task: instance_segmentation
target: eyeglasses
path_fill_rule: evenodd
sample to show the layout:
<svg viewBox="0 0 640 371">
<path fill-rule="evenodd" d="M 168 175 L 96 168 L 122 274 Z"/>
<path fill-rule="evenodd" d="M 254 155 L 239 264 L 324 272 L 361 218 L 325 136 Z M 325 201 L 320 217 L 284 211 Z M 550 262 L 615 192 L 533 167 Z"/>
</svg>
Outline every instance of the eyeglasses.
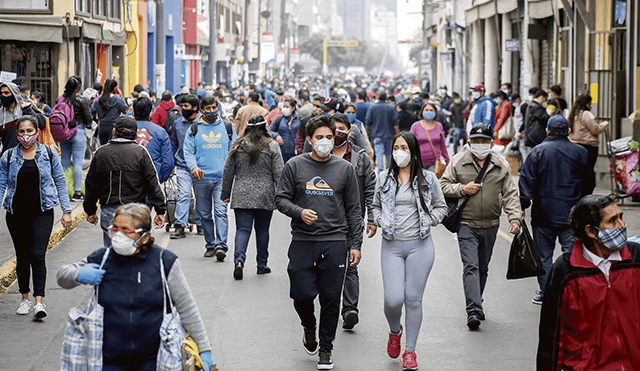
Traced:
<svg viewBox="0 0 640 371">
<path fill-rule="evenodd" d="M 144 232 L 148 232 L 145 228 L 141 228 L 134 230 L 128 230 L 116 228 L 112 225 L 107 228 L 109 236 L 112 238 L 115 234 L 115 233 L 120 232 L 127 234 L 132 234 Z"/>
</svg>

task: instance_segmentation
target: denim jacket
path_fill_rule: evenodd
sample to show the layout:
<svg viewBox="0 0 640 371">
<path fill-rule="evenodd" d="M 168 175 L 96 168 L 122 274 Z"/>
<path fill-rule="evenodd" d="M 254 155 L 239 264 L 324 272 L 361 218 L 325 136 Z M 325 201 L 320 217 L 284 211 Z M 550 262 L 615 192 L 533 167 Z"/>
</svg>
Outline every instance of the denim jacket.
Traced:
<svg viewBox="0 0 640 371">
<path fill-rule="evenodd" d="M 51 149 L 52 159 L 49 158 L 49 153 L 45 145 L 36 143 L 38 147 L 34 158 L 40 174 L 40 192 L 41 208 L 43 212 L 51 209 L 60 203 L 63 213 L 71 213 L 71 207 L 64 173 L 56 150 Z M 25 160 L 18 146 L 11 150 L 5 151 L 0 160 L 0 197 L 4 196 L 3 207 L 13 214 L 12 203 L 16 188 L 18 174 Z M 8 153 L 12 154 L 10 161 L 9 168 L 7 168 Z"/>
<path fill-rule="evenodd" d="M 447 215 L 448 209 L 440 186 L 439 181 L 434 173 L 423 169 L 422 172 L 428 184 L 421 189 L 427 210 L 426 213 L 420 202 L 417 177 L 412 183 L 420 219 L 420 238 L 424 239 L 430 236 L 430 226 L 436 226 Z M 392 173 L 387 182 L 388 169 L 379 174 L 377 181 L 375 195 L 372 209 L 376 225 L 382 228 L 382 235 L 384 239 L 391 240 L 395 238 L 395 198 L 397 185 Z"/>
</svg>

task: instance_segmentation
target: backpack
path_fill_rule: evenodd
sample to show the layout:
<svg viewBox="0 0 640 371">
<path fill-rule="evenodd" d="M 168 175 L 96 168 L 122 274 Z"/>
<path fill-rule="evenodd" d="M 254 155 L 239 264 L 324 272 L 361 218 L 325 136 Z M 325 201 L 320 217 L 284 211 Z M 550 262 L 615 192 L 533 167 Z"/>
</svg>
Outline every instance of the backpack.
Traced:
<svg viewBox="0 0 640 371">
<path fill-rule="evenodd" d="M 72 138 L 77 133 L 77 123 L 74 119 L 74 108 L 71 102 L 65 102 L 64 96 L 60 96 L 57 103 L 53 108 L 49 116 L 50 130 L 55 141 L 60 142 L 66 141 Z"/>
<path fill-rule="evenodd" d="M 230 142 L 231 141 L 233 136 L 233 130 L 232 125 L 229 121 L 225 120 L 223 120 L 228 136 Z M 196 137 L 198 130 L 198 124 L 199 123 L 195 122 L 191 124 L 191 132 L 190 136 Z"/>
<path fill-rule="evenodd" d="M 178 107 L 176 105 L 167 111 L 167 113 L 164 128 L 166 130 L 170 137 L 171 137 L 172 132 L 172 128 L 174 124 L 175 121 L 181 117 L 182 117 L 182 115 Z"/>
</svg>

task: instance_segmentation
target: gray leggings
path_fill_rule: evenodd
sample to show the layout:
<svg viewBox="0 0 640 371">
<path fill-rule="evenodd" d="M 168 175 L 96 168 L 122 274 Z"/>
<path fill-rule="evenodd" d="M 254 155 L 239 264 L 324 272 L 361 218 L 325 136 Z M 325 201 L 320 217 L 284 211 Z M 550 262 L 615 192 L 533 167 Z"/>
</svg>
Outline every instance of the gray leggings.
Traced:
<svg viewBox="0 0 640 371">
<path fill-rule="evenodd" d="M 435 252 L 432 237 L 427 238 L 405 241 L 383 239 L 381 249 L 381 261 L 384 290 L 384 311 L 391 331 L 397 333 L 400 329 L 400 322 L 403 304 L 405 308 L 406 351 L 414 351 L 422 321 L 422 300 L 427 280 L 434 262 Z"/>
</svg>

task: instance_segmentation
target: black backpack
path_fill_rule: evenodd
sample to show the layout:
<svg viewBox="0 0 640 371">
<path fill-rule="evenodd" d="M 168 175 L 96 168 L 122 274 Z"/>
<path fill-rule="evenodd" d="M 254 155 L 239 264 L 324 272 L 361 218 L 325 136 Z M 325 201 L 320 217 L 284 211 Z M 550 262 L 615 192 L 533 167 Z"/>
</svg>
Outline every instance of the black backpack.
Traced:
<svg viewBox="0 0 640 371">
<path fill-rule="evenodd" d="M 231 141 L 233 136 L 233 128 L 231 122 L 227 121 L 228 120 L 223 120 L 226 130 L 228 134 L 229 141 Z M 191 124 L 191 132 L 190 136 L 194 137 L 197 135 L 198 129 L 198 124 L 199 123 L 195 122 Z"/>
<path fill-rule="evenodd" d="M 164 128 L 166 130 L 170 137 L 171 137 L 172 132 L 172 128 L 174 124 L 175 121 L 181 117 L 182 117 L 182 115 L 178 107 L 176 105 L 167 111 L 167 113 Z"/>
</svg>

